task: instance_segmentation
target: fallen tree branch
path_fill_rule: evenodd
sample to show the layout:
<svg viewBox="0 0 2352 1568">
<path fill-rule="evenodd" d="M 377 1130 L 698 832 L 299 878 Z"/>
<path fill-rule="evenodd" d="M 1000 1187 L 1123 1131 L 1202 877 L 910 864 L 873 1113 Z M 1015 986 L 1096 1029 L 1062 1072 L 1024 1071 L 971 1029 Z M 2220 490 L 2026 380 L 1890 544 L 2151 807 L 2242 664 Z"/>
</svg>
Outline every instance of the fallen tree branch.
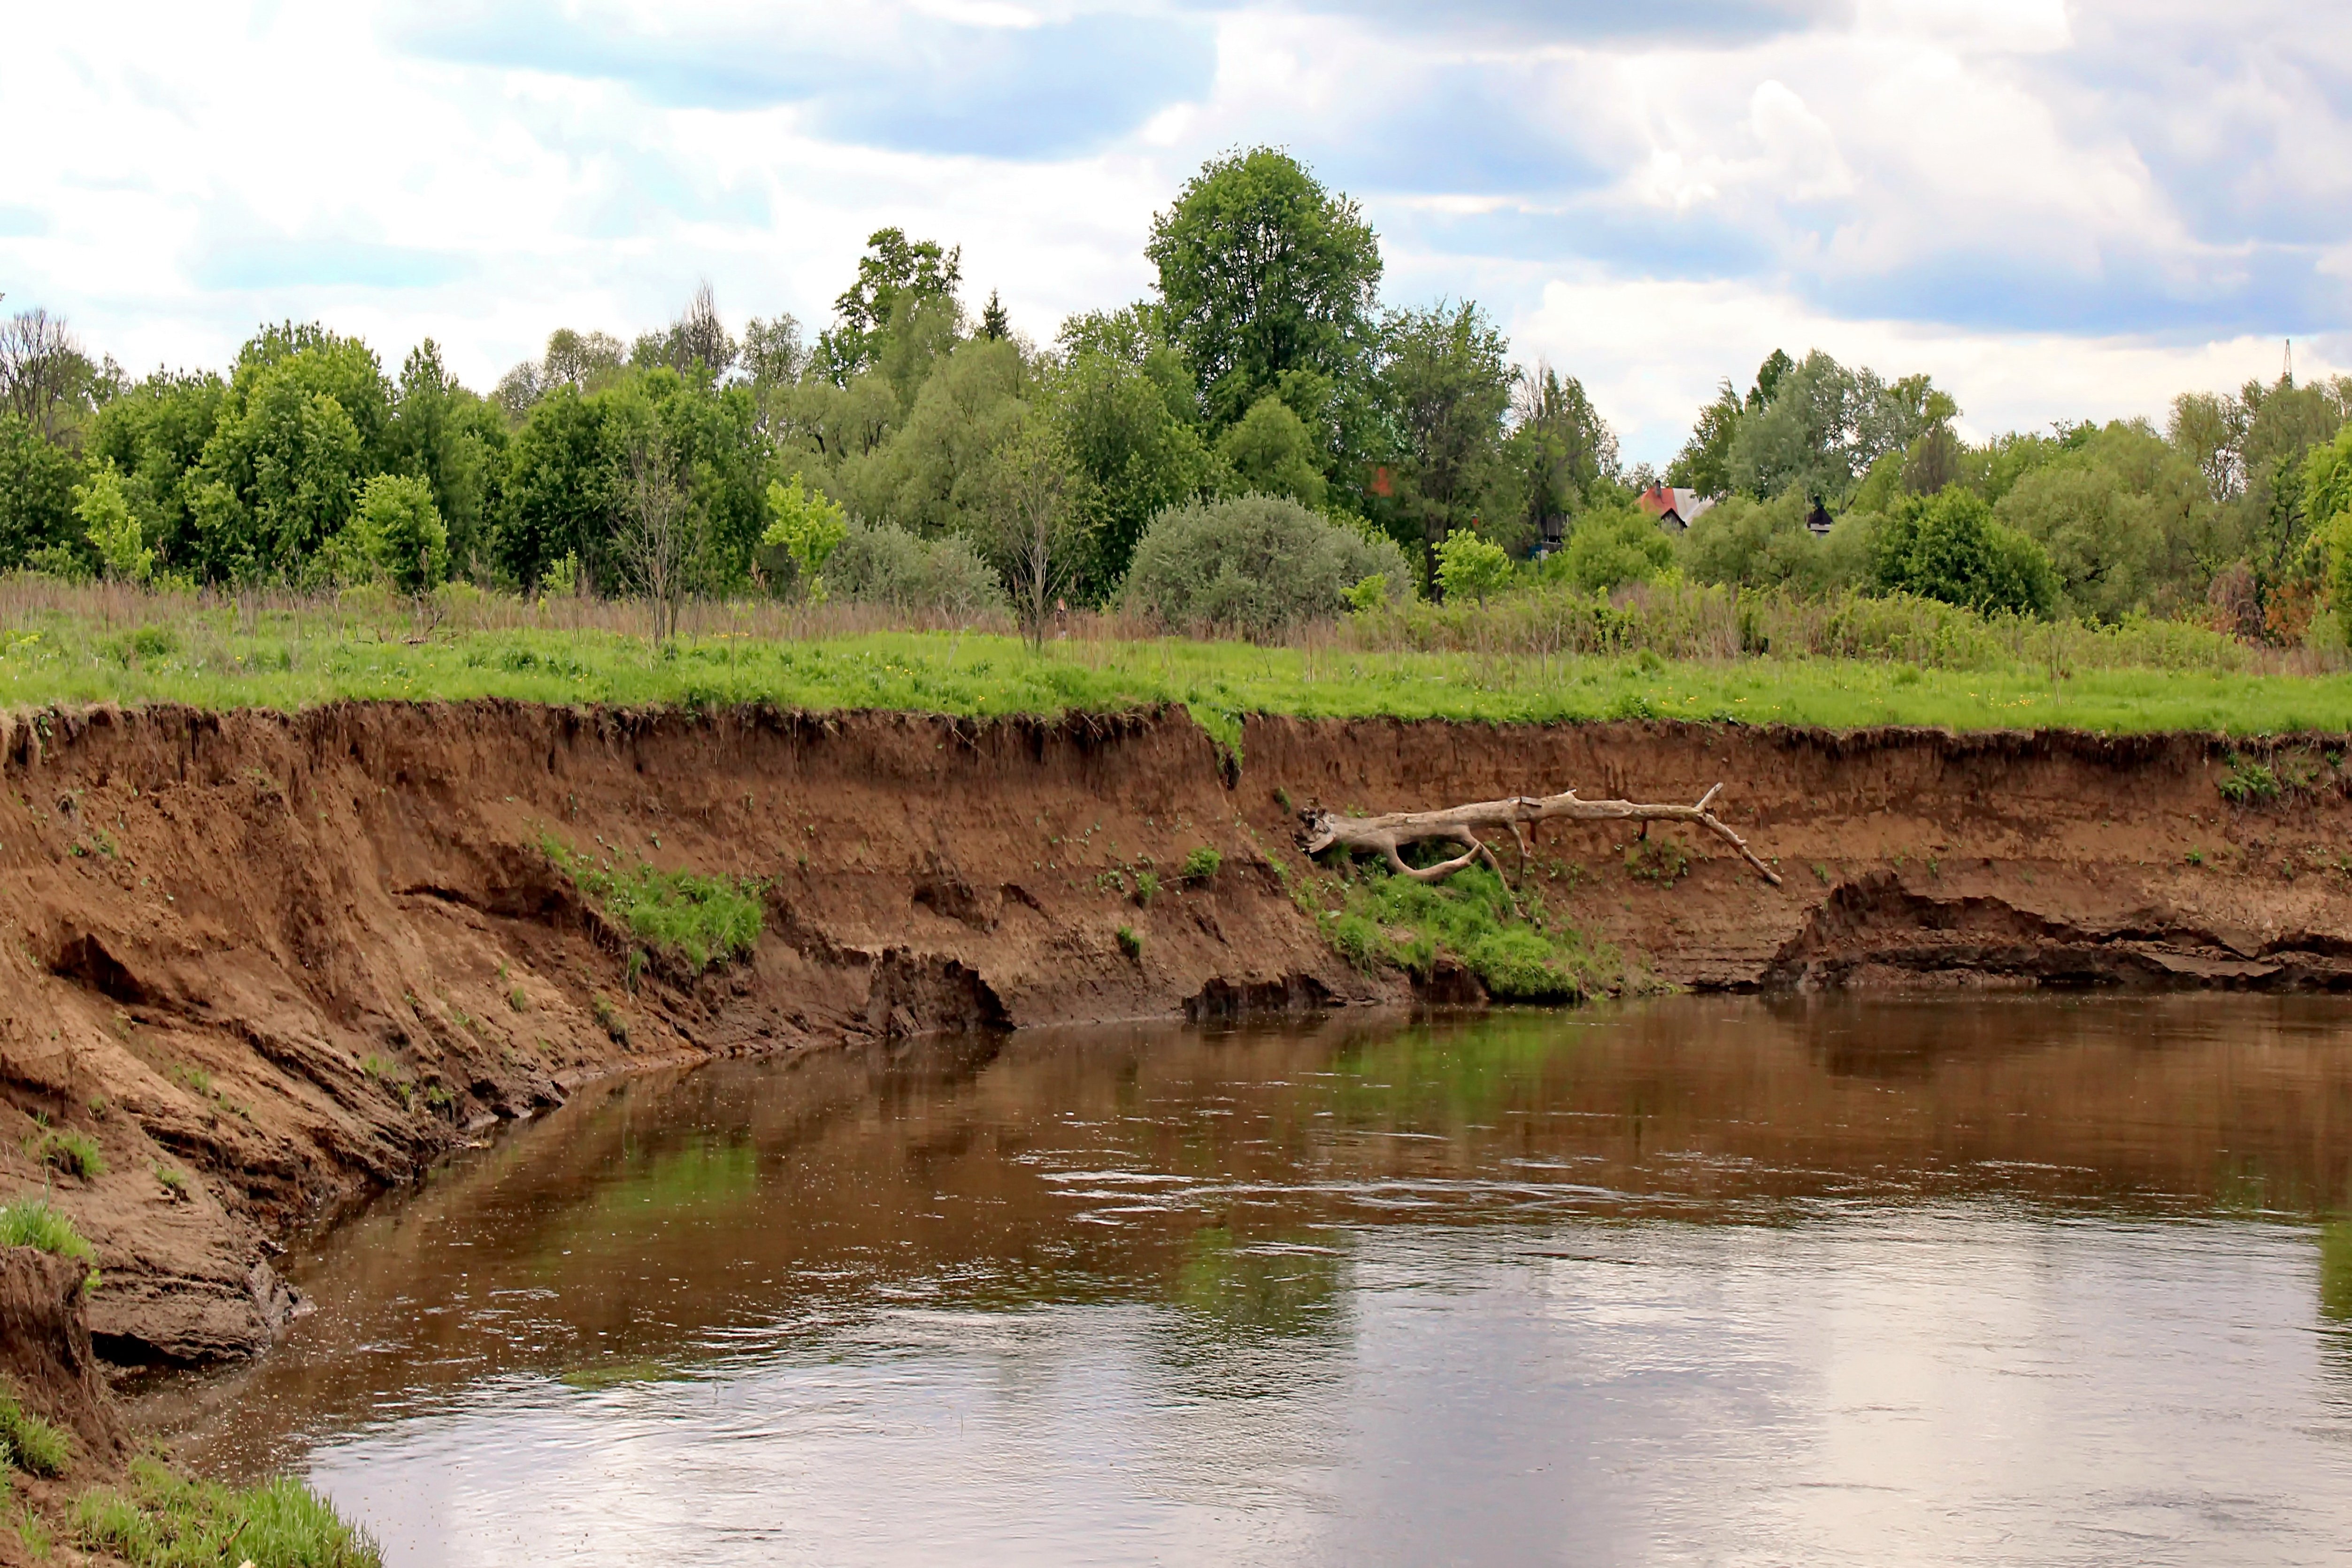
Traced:
<svg viewBox="0 0 2352 1568">
<path fill-rule="evenodd" d="M 1717 783 L 1693 805 L 1580 799 L 1573 790 L 1544 797 L 1511 797 L 1435 811 L 1395 813 L 1368 817 L 1345 817 L 1320 811 L 1308 816 L 1303 847 L 1311 856 L 1335 847 L 1384 854 L 1392 870 L 1419 881 L 1435 882 L 1483 858 L 1502 876 L 1502 868 L 1475 830 L 1507 828 L 1514 835 L 1523 863 L 1530 851 L 1527 828 L 1548 820 L 1684 821 L 1704 827 L 1734 847 L 1771 886 L 1782 881 L 1710 807 L 1724 786 Z M 1414 868 L 1404 862 L 1401 851 L 1408 844 L 1445 841 L 1465 846 L 1464 853 L 1431 868 Z"/>
</svg>

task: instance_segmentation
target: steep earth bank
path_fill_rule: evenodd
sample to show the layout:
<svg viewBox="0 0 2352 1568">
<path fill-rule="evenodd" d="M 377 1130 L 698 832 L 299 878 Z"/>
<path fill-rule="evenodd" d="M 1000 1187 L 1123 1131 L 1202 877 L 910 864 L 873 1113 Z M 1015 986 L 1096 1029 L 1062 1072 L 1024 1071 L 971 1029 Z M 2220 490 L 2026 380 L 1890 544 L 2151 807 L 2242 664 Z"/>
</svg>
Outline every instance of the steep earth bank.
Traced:
<svg viewBox="0 0 2352 1568">
<path fill-rule="evenodd" d="M 100 1351 L 120 1361 L 200 1361 L 260 1348 L 298 1306 L 268 1263 L 279 1240 L 508 1118 L 531 1114 L 601 1074 L 719 1055 L 1021 1025 L 1410 1001 L 1404 984 L 1342 963 L 1307 913 L 1292 813 L 1316 804 L 1375 812 L 1557 789 L 1685 802 L 1724 782 L 1723 811 L 1784 874 L 1773 889 L 1712 840 L 1662 828 L 1688 858 L 1629 865 L 1622 829 L 1548 827 L 1533 868 L 1556 909 L 1622 952 L 1637 982 L 1729 988 L 1897 983 L 2352 986 L 2352 781 L 2339 740 L 2241 749 L 2284 782 L 2274 799 L 2228 804 L 2229 747 L 2205 738 L 1755 730 L 1642 723 L 1520 729 L 1379 721 L 1250 721 L 1238 769 L 1183 712 L 980 723 L 890 714 L 597 711 L 490 703 L 343 705 L 295 715 L 160 709 L 0 719 L 0 1196 L 46 1184 L 97 1245 L 105 1282 L 89 1307 Z M 701 975 L 631 963 L 628 944 L 554 868 L 546 843 L 764 882 L 765 931 L 750 958 Z M 49 1132 L 95 1139 L 107 1168 L 80 1178 L 41 1158 Z M 1202 845 L 1225 857 L 1213 879 L 1180 886 L 1174 868 Z M 1150 865 L 1167 889 L 1139 906 L 1132 873 Z"/>
</svg>

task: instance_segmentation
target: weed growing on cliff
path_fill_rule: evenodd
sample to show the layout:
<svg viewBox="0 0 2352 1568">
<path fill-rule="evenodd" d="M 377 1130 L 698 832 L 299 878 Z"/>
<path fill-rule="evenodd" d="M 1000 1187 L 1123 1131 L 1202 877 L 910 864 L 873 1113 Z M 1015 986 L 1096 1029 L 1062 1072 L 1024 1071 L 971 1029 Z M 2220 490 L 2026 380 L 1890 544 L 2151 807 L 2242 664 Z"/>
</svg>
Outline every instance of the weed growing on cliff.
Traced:
<svg viewBox="0 0 2352 1568">
<path fill-rule="evenodd" d="M 1123 924 L 1117 929 L 1116 937 L 1121 952 L 1131 960 L 1139 959 L 1143 947 L 1143 938 L 1130 926 Z"/>
<path fill-rule="evenodd" d="M 2228 772 L 2217 784 L 2218 794 L 2232 804 L 2241 805 L 2274 799 L 2280 793 L 2280 782 L 2275 773 L 2263 763 L 2233 753 L 2230 756 Z"/>
<path fill-rule="evenodd" d="M 1198 883 L 1213 879 L 1222 868 L 1223 857 L 1220 851 L 1210 846 L 1201 846 L 1191 851 L 1182 862 L 1181 874 L 1186 881 Z"/>
<path fill-rule="evenodd" d="M 152 1164 L 152 1172 L 163 1192 L 174 1201 L 185 1201 L 188 1196 L 188 1178 L 184 1172 L 158 1162 Z"/>
<path fill-rule="evenodd" d="M 99 1281 L 93 1246 L 82 1237 L 69 1218 L 41 1195 L 27 1195 L 0 1207 L 0 1247 L 26 1246 L 90 1266 L 83 1289 L 94 1290 Z"/>
<path fill-rule="evenodd" d="M 1375 862 L 1348 887 L 1342 910 L 1322 912 L 1321 922 L 1338 952 L 1368 973 L 1390 964 L 1426 979 L 1443 953 L 1455 957 L 1499 1000 L 1569 1002 L 1604 989 L 1613 955 L 1589 947 L 1580 932 L 1554 925 L 1539 901 L 1530 904 L 1527 920 L 1513 919 L 1508 892 L 1499 876 L 1479 865 L 1455 872 L 1441 884 L 1426 884 L 1394 875 Z"/>
<path fill-rule="evenodd" d="M 680 955 L 697 973 L 752 949 L 762 931 L 764 885 L 757 880 L 702 876 L 684 871 L 662 871 L 641 860 L 618 864 L 582 855 L 551 837 L 541 838 L 543 851 L 611 921 L 647 946 Z"/>
<path fill-rule="evenodd" d="M 1691 858 L 1679 843 L 1663 837 L 1637 838 L 1625 851 L 1624 863 L 1627 872 L 1635 879 L 1649 881 L 1662 888 L 1670 886 L 1688 872 Z"/>
<path fill-rule="evenodd" d="M 96 1142 L 85 1133 L 68 1130 L 48 1129 L 27 1137 L 22 1144 L 26 1154 L 35 1161 L 87 1181 L 103 1174 L 109 1164 Z"/>
<path fill-rule="evenodd" d="M 20 1505 L 20 1510 L 14 1522 L 14 1527 L 28 1554 L 37 1561 L 47 1561 L 54 1547 L 54 1535 L 47 1524 L 38 1514 L 31 1503 L 27 1501 Z"/>
<path fill-rule="evenodd" d="M 51 1479 L 63 1474 L 72 1459 L 69 1440 L 57 1427 L 25 1411 L 12 1390 L 0 1390 L 0 1449 L 5 1451 L 8 1463 L 29 1474 Z"/>
<path fill-rule="evenodd" d="M 128 1489 L 98 1489 L 77 1500 L 74 1517 L 77 1539 L 87 1549 L 112 1551 L 140 1568 L 177 1568 L 183 1564 L 253 1562 L 257 1568 L 382 1568 L 381 1551 L 365 1531 L 343 1521 L 326 1500 L 292 1478 L 281 1478 L 250 1489 L 231 1489 L 213 1482 L 182 1479 L 151 1458 L 133 1461 Z"/>
<path fill-rule="evenodd" d="M 1160 890 L 1160 880 L 1156 871 L 1150 869 L 1140 869 L 1135 873 L 1135 888 L 1133 896 L 1139 907 L 1148 907 Z"/>
<path fill-rule="evenodd" d="M 593 1012 L 597 1021 L 614 1043 L 625 1047 L 629 1040 L 629 1031 L 627 1024 L 609 1000 L 601 994 L 593 994 L 591 999 Z"/>
</svg>

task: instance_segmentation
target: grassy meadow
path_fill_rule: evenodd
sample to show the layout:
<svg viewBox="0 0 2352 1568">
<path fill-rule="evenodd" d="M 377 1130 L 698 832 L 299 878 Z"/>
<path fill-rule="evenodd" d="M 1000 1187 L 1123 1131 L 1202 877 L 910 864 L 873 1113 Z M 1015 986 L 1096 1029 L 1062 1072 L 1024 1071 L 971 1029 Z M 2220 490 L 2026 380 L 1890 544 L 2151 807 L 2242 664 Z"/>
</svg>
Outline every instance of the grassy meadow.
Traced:
<svg viewBox="0 0 2352 1568">
<path fill-rule="evenodd" d="M 1784 633 L 1761 655 L 1621 624 L 1611 646 L 1594 647 L 1501 621 L 1322 626 L 1278 644 L 1152 636 L 1108 618 L 1076 616 L 1037 654 L 1003 626 L 921 626 L 856 606 L 793 606 L 763 602 L 698 605 L 677 639 L 656 647 L 644 633 L 642 608 L 614 600 L 523 601 L 447 592 L 437 601 L 217 599 L 19 580 L 0 585 L 0 710 L 156 702 L 295 710 L 344 699 L 421 700 L 496 697 L 553 704 L 702 705 L 761 702 L 814 710 L 887 709 L 982 717 L 1180 704 L 1230 744 L 1244 714 L 1532 721 L 1647 718 L 1849 728 L 1895 723 L 1968 729 L 2068 727 L 2111 732 L 2186 730 L 2246 734 L 2352 730 L 2352 672 L 2263 657 L 2197 628 L 2168 627 L 2160 639 L 2060 626 L 2010 642 L 1979 634 L 1950 662 L 1936 663 L 1952 610 L 1914 662 L 1902 637 L 1883 637 L 1856 651 Z"/>
</svg>

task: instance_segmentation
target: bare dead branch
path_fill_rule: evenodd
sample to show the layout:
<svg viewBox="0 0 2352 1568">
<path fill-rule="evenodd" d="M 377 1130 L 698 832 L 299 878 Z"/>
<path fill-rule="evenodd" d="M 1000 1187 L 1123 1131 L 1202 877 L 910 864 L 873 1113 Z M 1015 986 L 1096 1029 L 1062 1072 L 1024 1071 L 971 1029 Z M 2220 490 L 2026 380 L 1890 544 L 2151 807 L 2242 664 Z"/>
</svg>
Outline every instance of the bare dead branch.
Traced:
<svg viewBox="0 0 2352 1568">
<path fill-rule="evenodd" d="M 1736 849 L 1771 886 L 1782 881 L 1711 808 L 1724 786 L 1717 783 L 1693 805 L 1580 799 L 1573 790 L 1542 797 L 1515 797 L 1461 805 L 1439 811 L 1395 813 L 1368 817 L 1345 817 L 1321 811 L 1308 817 L 1303 846 L 1310 855 L 1337 847 L 1384 855 L 1392 870 L 1419 881 L 1435 882 L 1483 858 L 1501 875 L 1500 865 L 1477 836 L 1477 829 L 1507 829 L 1515 837 L 1523 862 L 1530 850 L 1527 828 L 1549 820 L 1690 822 L 1708 830 Z M 1414 868 L 1402 860 L 1402 848 L 1410 844 L 1442 841 L 1465 846 L 1464 853 L 1435 866 Z"/>
</svg>

